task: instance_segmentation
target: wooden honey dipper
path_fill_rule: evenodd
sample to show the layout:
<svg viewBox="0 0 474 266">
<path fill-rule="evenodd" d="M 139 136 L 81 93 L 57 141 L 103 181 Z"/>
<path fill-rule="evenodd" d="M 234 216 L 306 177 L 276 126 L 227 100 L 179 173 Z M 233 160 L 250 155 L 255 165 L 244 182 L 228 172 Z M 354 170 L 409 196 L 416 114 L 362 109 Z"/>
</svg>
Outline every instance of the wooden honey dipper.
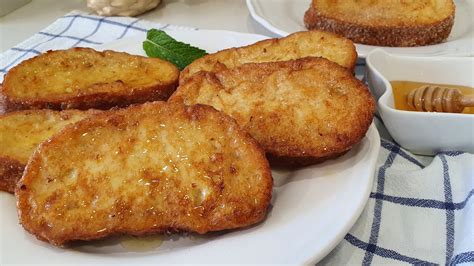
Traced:
<svg viewBox="0 0 474 266">
<path fill-rule="evenodd" d="M 461 113 L 465 107 L 469 107 L 474 106 L 474 95 L 470 96 L 465 96 L 457 89 L 432 85 L 426 85 L 415 89 L 411 90 L 407 97 L 407 104 L 413 109 L 417 111 L 434 112 L 438 112 Z"/>
</svg>

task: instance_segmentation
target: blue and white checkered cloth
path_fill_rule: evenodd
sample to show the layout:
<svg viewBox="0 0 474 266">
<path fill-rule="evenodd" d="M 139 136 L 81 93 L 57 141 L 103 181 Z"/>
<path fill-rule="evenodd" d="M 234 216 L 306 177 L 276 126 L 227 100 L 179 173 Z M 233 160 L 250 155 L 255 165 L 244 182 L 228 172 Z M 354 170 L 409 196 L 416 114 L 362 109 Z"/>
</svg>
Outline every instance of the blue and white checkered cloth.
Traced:
<svg viewBox="0 0 474 266">
<path fill-rule="evenodd" d="M 474 155 L 465 153 L 455 152 L 441 153 L 434 157 L 425 157 L 415 156 L 400 148 L 386 132 L 380 119 L 376 117 L 376 122 L 383 139 L 376 172 L 376 177 L 370 198 L 361 216 L 342 242 L 320 263 L 333 265 L 352 264 L 457 264 L 465 263 L 474 264 L 474 206 L 472 198 L 474 191 Z M 64 49 L 76 46 L 84 46 L 88 47 L 108 42 L 143 32 L 150 28 L 177 28 L 177 26 L 147 22 L 135 18 L 101 17 L 74 11 L 60 18 L 50 26 L 13 48 L 0 55 L 0 76 L 4 74 L 11 68 L 23 60 L 51 49 Z M 358 65 L 358 71 L 364 71 L 363 63 Z"/>
</svg>

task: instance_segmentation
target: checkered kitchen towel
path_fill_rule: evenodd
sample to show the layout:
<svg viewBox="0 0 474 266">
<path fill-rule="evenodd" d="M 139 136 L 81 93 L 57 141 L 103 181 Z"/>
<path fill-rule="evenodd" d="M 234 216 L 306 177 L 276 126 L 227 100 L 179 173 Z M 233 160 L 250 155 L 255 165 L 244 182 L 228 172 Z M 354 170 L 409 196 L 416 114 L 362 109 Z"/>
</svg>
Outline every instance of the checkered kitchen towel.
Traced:
<svg viewBox="0 0 474 266">
<path fill-rule="evenodd" d="M 434 157 L 416 157 L 400 148 L 386 132 L 380 119 L 375 119 L 383 139 L 376 172 L 376 177 L 368 203 L 360 218 L 341 243 L 320 263 L 333 265 L 350 264 L 452 264 L 467 263 L 474 264 L 474 206 L 472 198 L 474 191 L 474 155 L 457 152 L 442 153 Z M 134 18 L 100 17 L 78 12 L 72 12 L 59 19 L 47 28 L 13 48 L 0 55 L 0 76 L 23 60 L 50 49 L 63 49 L 75 46 L 93 46 L 136 34 L 150 28 L 176 28 L 176 26 L 141 21 Z M 363 71 L 365 66 L 361 63 L 358 70 Z"/>
</svg>

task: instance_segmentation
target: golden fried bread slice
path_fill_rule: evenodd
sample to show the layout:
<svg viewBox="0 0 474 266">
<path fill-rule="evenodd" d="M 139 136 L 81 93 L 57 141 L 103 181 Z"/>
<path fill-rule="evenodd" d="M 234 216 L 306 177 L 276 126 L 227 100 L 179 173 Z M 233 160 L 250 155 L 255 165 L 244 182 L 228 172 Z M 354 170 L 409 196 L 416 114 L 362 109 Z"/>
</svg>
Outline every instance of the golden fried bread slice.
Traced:
<svg viewBox="0 0 474 266">
<path fill-rule="evenodd" d="M 226 49 L 213 54 L 210 54 L 196 60 L 185 68 L 180 75 L 180 85 L 186 79 L 198 71 L 206 71 L 211 72 L 225 69 L 226 68 L 233 68 L 246 63 L 256 63 L 282 61 L 291 60 L 310 56 L 317 57 L 323 57 L 335 62 L 353 71 L 357 59 L 357 55 L 354 44 L 350 40 L 332 33 L 320 31 L 307 31 L 303 32 L 297 32 L 283 38 L 270 39 L 261 41 L 248 46 L 235 48 Z"/>
<path fill-rule="evenodd" d="M 192 76 L 170 97 L 169 101 L 187 104 L 207 104 L 231 116 L 260 143 L 271 159 L 280 164 L 293 165 L 305 165 L 340 155 L 348 150 L 363 138 L 372 120 L 375 107 L 374 102 L 367 88 L 346 69 L 324 58 L 306 58 L 296 60 L 255 64 L 246 64 L 233 69 L 216 72 L 201 72 Z"/>
<path fill-rule="evenodd" d="M 132 55 L 126 53 L 110 51 L 99 52 L 89 48 L 74 48 L 65 50 L 50 51 L 23 62 L 12 69 L 6 74 L 3 86 L 2 93 L 5 97 L 6 110 L 31 109 L 86 109 L 90 108 L 107 109 L 116 106 L 126 106 L 133 103 L 140 103 L 157 100 L 166 100 L 176 88 L 178 82 L 179 72 L 176 66 L 164 60 Z"/>
<path fill-rule="evenodd" d="M 326 30 L 339 34 L 359 43 L 382 46 L 420 46 L 439 43 L 448 38 L 454 23 L 455 6 L 452 0 L 349 0 L 342 1 L 321 0 L 312 0 L 311 6 L 305 14 L 304 19 L 305 24 L 308 29 Z"/>
<path fill-rule="evenodd" d="M 57 245 L 74 240 L 92 240 L 115 234 L 142 235 L 167 231 L 191 231 L 199 233 L 249 226 L 264 219 L 271 198 L 272 182 L 271 173 L 263 151 L 253 139 L 237 125 L 233 119 L 209 106 L 196 106 L 186 107 L 181 104 L 154 102 L 100 114 L 72 125 L 42 144 L 30 160 L 16 190 L 20 221 L 24 228 L 41 239 Z"/>
<path fill-rule="evenodd" d="M 39 144 L 58 132 L 67 125 L 81 120 L 94 114 L 98 113 L 98 111 L 89 111 L 69 110 L 63 111 L 41 110 L 29 110 L 8 113 L 0 116 L 0 190 L 13 193 L 18 179 L 20 179 L 24 169 L 30 157 Z"/>
</svg>

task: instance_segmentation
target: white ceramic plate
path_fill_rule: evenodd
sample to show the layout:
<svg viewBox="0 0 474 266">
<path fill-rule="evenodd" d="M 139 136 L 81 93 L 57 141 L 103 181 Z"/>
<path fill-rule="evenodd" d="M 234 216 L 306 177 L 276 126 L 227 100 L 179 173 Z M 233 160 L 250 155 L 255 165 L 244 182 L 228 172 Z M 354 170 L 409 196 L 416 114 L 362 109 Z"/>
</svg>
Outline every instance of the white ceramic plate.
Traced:
<svg viewBox="0 0 474 266">
<path fill-rule="evenodd" d="M 9 194 L 0 192 L 0 207 L 1 211 L 0 228 L 0 263 L 75 263 L 118 263 L 122 264 L 155 263 L 277 263 L 314 263 L 322 258 L 340 242 L 359 216 L 365 205 L 372 185 L 376 161 L 381 141 L 373 124 L 364 139 L 349 152 L 336 160 L 294 171 L 273 171 L 275 184 L 271 210 L 264 222 L 251 228 L 202 236 L 168 236 L 159 248 L 149 251 L 134 252 L 121 246 L 120 239 L 87 243 L 67 249 L 59 249 L 37 240 L 19 225 L 16 213 L 14 197 Z M 174 30 L 167 33 L 178 39 L 203 48 L 211 52 L 225 48 L 249 44 L 266 37 L 262 36 L 221 31 L 198 31 Z M 100 47 L 102 49 L 112 49 L 137 54 L 143 54 L 141 44 L 145 35 L 130 39 L 122 40 Z"/>
<path fill-rule="evenodd" d="M 392 54 L 405 55 L 415 55 L 434 56 L 438 55 L 455 56 L 474 56 L 474 24 L 472 18 L 472 14 L 474 14 L 474 1 L 470 0 L 455 0 L 456 6 L 455 23 L 452 31 L 446 42 L 439 44 L 419 47 L 399 48 L 384 47 L 383 49 Z M 277 35 L 284 36 L 294 32 L 307 30 L 304 25 L 303 20 L 304 13 L 310 6 L 311 0 L 246 0 L 248 8 L 253 18 L 264 27 Z M 359 57 L 365 58 L 368 53 L 379 46 L 375 46 L 356 44 L 356 46 Z"/>
</svg>

